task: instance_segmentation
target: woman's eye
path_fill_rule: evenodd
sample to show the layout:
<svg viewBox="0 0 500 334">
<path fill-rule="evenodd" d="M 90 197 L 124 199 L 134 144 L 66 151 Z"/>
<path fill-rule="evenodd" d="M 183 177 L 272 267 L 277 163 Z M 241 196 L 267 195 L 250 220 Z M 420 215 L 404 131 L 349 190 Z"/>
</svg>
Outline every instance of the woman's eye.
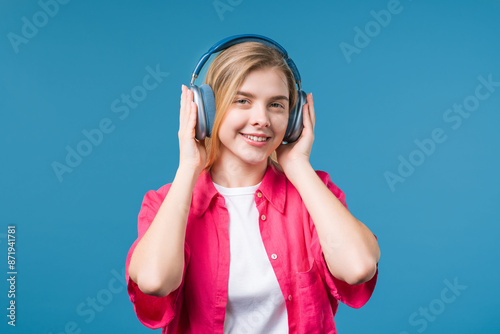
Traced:
<svg viewBox="0 0 500 334">
<path fill-rule="evenodd" d="M 278 103 L 273 103 L 272 102 L 271 107 L 276 108 L 284 108 L 284 106 L 282 104 Z"/>
<path fill-rule="evenodd" d="M 237 104 L 247 104 L 248 102 L 248 100 L 243 99 L 239 99 L 235 101 Z"/>
</svg>

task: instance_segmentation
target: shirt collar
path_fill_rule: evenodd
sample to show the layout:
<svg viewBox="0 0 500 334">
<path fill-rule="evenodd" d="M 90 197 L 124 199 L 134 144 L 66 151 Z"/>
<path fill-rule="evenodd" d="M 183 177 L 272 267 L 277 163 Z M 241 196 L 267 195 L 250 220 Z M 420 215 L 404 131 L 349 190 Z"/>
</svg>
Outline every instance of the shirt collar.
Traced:
<svg viewBox="0 0 500 334">
<path fill-rule="evenodd" d="M 286 177 L 284 173 L 269 163 L 267 167 L 266 172 L 260 186 L 257 191 L 261 191 L 266 199 L 278 210 L 283 213 L 286 200 Z M 213 199 L 218 193 L 212 182 L 212 179 L 209 170 L 203 170 L 196 183 L 193 193 L 193 204 L 197 204 L 193 208 L 197 214 L 202 215 L 207 209 Z"/>
<path fill-rule="evenodd" d="M 210 171 L 204 169 L 200 174 L 195 185 L 193 192 L 193 200 L 192 205 L 193 209 L 197 214 L 201 216 L 207 209 L 212 200 L 218 193 L 215 187 L 212 182 Z"/>
<path fill-rule="evenodd" d="M 263 194 L 266 199 L 279 211 L 283 214 L 286 200 L 286 189 L 287 185 L 285 173 L 276 168 L 272 163 L 269 163 L 265 174 L 259 189 Z"/>
</svg>

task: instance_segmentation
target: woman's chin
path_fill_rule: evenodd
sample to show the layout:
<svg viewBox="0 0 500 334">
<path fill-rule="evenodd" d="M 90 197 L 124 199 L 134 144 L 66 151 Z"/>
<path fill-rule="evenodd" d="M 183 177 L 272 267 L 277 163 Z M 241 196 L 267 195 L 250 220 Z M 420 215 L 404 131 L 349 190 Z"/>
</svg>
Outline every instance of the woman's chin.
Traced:
<svg viewBox="0 0 500 334">
<path fill-rule="evenodd" d="M 266 163 L 267 159 L 267 157 L 263 157 L 265 158 L 252 159 L 248 159 L 248 158 L 241 161 L 248 165 L 253 166 L 257 166 L 261 164 Z"/>
<path fill-rule="evenodd" d="M 264 154 L 260 155 L 255 155 L 247 154 L 249 155 L 244 155 L 240 156 L 238 160 L 244 165 L 253 166 L 257 166 L 261 164 L 265 164 L 267 161 L 268 157 L 269 156 Z"/>
<path fill-rule="evenodd" d="M 268 159 L 272 152 L 269 152 L 266 150 L 250 148 L 244 146 L 242 147 L 236 147 L 232 150 L 223 151 L 219 159 L 226 160 L 229 164 L 227 165 L 236 165 L 250 167 L 256 167 L 262 164 L 266 164 Z M 223 154 L 227 152 L 229 154 Z"/>
</svg>

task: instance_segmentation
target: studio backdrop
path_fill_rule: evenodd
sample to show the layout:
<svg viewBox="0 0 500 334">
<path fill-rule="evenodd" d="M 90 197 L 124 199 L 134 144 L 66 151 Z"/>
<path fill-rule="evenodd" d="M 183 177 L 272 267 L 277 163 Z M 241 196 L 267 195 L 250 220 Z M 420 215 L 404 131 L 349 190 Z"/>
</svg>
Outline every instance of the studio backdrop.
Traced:
<svg viewBox="0 0 500 334">
<path fill-rule="evenodd" d="M 311 163 L 316 170 L 326 171 L 345 194 L 350 211 L 377 235 L 381 251 L 378 282 L 371 299 L 359 310 L 340 304 L 335 320 L 339 333 L 411 334 L 416 333 L 500 333 L 500 289 L 495 281 L 499 276 L 500 133 L 500 2 L 496 0 L 474 0 L 270 1 L 259 0 L 155 1 L 1 0 L 0 7 L 0 267 L 1 333 L 152 333 L 138 321 L 127 293 L 124 270 L 127 251 L 137 237 L 137 217 L 144 194 L 172 181 L 179 163 L 178 132 L 181 84 L 188 84 L 196 62 L 215 42 L 232 35 L 251 33 L 271 37 L 286 49 L 300 70 L 304 91 L 314 93 L 316 124 Z"/>
</svg>

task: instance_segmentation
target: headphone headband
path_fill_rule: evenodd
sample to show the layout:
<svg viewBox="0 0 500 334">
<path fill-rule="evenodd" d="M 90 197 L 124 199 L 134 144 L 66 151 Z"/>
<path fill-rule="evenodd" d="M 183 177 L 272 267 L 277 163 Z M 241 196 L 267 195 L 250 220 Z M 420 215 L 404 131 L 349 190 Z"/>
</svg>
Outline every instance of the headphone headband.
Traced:
<svg viewBox="0 0 500 334">
<path fill-rule="evenodd" d="M 287 51 L 279 44 L 273 40 L 267 37 L 261 35 L 249 34 L 244 34 L 242 35 L 237 35 L 225 38 L 214 45 L 201 57 L 193 72 L 191 81 L 191 85 L 194 85 L 194 80 L 198 77 L 199 73 L 204 65 L 208 60 L 212 54 L 222 51 L 236 44 L 250 41 L 254 41 L 262 43 L 268 46 L 272 47 L 280 52 L 287 63 L 289 67 L 292 71 L 296 82 L 300 91 L 301 87 L 301 78 L 297 68 L 294 62 L 288 55 Z"/>
<path fill-rule="evenodd" d="M 297 94 L 297 101 L 289 113 L 287 128 L 284 136 L 283 141 L 289 143 L 296 141 L 301 135 L 303 128 L 303 117 L 302 112 L 303 106 L 307 103 L 306 98 L 306 94 L 301 88 L 301 79 L 297 67 L 284 48 L 276 42 L 269 38 L 259 35 L 248 35 L 237 35 L 226 38 L 213 45 L 199 60 L 192 75 L 189 89 L 193 92 L 193 100 L 197 107 L 197 120 L 195 128 L 195 139 L 202 140 L 207 137 L 211 137 L 216 113 L 216 107 L 214 93 L 211 87 L 207 84 L 203 84 L 198 87 L 194 83 L 204 65 L 212 54 L 218 52 L 222 51 L 236 44 L 251 41 L 255 41 L 266 45 L 278 51 L 285 61 L 292 72 L 296 83 L 298 87 Z"/>
</svg>

